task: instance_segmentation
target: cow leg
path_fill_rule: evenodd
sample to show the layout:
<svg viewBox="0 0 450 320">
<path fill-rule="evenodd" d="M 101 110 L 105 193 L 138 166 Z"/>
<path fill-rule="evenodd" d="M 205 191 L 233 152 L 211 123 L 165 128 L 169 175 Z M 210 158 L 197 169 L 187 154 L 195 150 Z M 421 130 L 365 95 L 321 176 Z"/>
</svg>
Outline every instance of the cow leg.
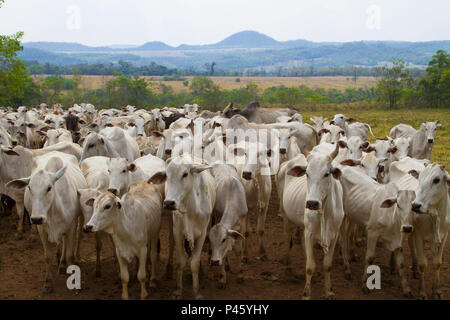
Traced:
<svg viewBox="0 0 450 320">
<path fill-rule="evenodd" d="M 369 288 L 367 286 L 367 277 L 368 279 L 367 268 L 371 265 L 372 265 L 374 261 L 376 248 L 378 239 L 378 235 L 374 234 L 372 231 L 368 231 L 367 234 L 367 245 L 365 261 L 365 266 L 363 270 L 362 285 L 362 290 L 364 294 L 369 294 L 370 292 Z"/>
<path fill-rule="evenodd" d="M 345 219 L 341 225 L 341 229 L 340 230 L 341 234 L 339 238 L 340 238 L 342 256 L 344 264 L 345 272 L 345 277 L 348 281 L 352 279 L 352 274 L 350 266 L 350 259 L 349 248 L 350 242 L 349 231 L 350 223 L 346 217 Z"/>
<path fill-rule="evenodd" d="M 96 250 L 96 277 L 101 277 L 101 259 L 102 241 L 102 235 L 97 232 L 96 234 L 95 232 Z"/>
<path fill-rule="evenodd" d="M 175 241 L 174 243 L 173 223 L 173 217 L 172 213 L 168 213 L 169 231 L 169 247 L 168 262 L 167 262 L 165 278 L 168 279 L 172 279 L 173 273 L 173 260 Z"/>
<path fill-rule="evenodd" d="M 201 236 L 200 238 L 195 241 L 194 249 L 192 254 L 191 263 L 191 268 L 193 285 L 193 289 L 194 297 L 196 300 L 203 299 L 203 298 L 199 293 L 199 278 L 200 262 L 200 258 L 202 250 L 206 235 L 206 229 Z M 223 266 L 224 268 L 224 264 L 223 262 Z"/>
<path fill-rule="evenodd" d="M 425 281 L 424 277 L 427 264 L 426 258 L 424 254 L 424 243 L 422 238 L 416 234 L 415 235 L 415 245 L 417 256 L 418 263 L 419 281 L 419 299 L 425 300 L 427 297 L 425 290 Z"/>
<path fill-rule="evenodd" d="M 314 243 L 313 234 L 305 227 L 304 234 L 304 238 L 306 258 L 306 281 L 302 300 L 311 300 L 311 280 L 313 275 L 315 271 L 315 267 L 314 250 L 313 251 Z"/>
<path fill-rule="evenodd" d="M 266 261 L 268 260 L 264 244 L 264 232 L 266 216 L 267 215 L 268 203 L 265 203 L 263 208 L 260 209 L 259 212 L 257 219 L 257 223 L 258 245 L 258 251 L 259 259 L 262 261 Z"/>
<path fill-rule="evenodd" d="M 53 292 L 53 274 L 51 268 L 52 267 L 52 263 L 55 252 L 53 245 L 48 242 L 48 235 L 42 227 L 38 228 L 39 233 L 43 246 L 44 250 L 44 254 L 46 266 L 46 271 L 44 287 L 42 292 L 45 294 L 49 294 Z"/>
<path fill-rule="evenodd" d="M 147 252 L 147 247 L 143 246 L 140 251 L 139 254 L 139 266 L 137 276 L 139 282 L 141 286 L 141 293 L 140 297 L 143 301 L 148 295 L 146 288 L 146 272 Z M 155 248 L 155 252 L 156 250 L 156 242 L 154 246 Z M 152 261 L 155 262 L 156 264 L 156 261 Z"/>
<path fill-rule="evenodd" d="M 173 298 L 176 299 L 181 299 L 182 295 L 183 285 L 183 272 L 186 265 L 186 258 L 184 250 L 183 241 L 182 237 L 180 234 L 176 233 L 174 235 L 174 240 L 177 259 L 177 268 L 176 288 L 174 292 L 173 293 Z"/>
<path fill-rule="evenodd" d="M 244 280 L 242 266 L 242 245 L 244 240 L 238 240 L 235 242 L 235 246 L 234 251 L 236 255 L 237 261 L 237 281 L 238 283 L 242 283 Z"/>
<path fill-rule="evenodd" d="M 332 262 L 334 254 L 335 247 L 337 240 L 337 236 L 330 244 L 329 250 L 326 252 L 324 252 L 323 264 L 324 276 L 324 283 L 325 295 L 326 299 L 330 300 L 334 300 L 336 299 L 335 294 L 331 286 L 331 270 Z"/>
<path fill-rule="evenodd" d="M 413 236 L 409 236 L 408 238 L 408 242 L 410 250 L 412 262 L 412 266 L 411 268 L 413 273 L 413 277 L 414 279 L 418 279 L 419 277 L 417 265 L 418 265 L 417 256 L 415 245 L 415 242 Z"/>
<path fill-rule="evenodd" d="M 285 241 L 286 251 L 286 255 L 284 261 L 286 265 L 285 273 L 287 277 L 292 278 L 293 274 L 291 266 L 291 250 L 293 246 L 293 234 L 294 228 L 293 224 L 289 222 L 288 218 L 284 215 L 283 216 L 283 222 Z"/>
<path fill-rule="evenodd" d="M 225 261 L 223 261 L 220 267 L 220 273 L 219 284 L 218 288 L 221 289 L 225 289 L 227 284 L 226 271 L 225 265 Z"/>
<path fill-rule="evenodd" d="M 432 245 L 433 266 L 434 272 L 432 288 L 432 298 L 438 300 L 442 300 L 443 298 L 443 294 L 441 290 L 440 281 L 440 268 L 442 264 L 442 259 L 443 249 L 446 241 L 447 235 L 445 235 L 441 243 L 439 244 L 436 243 Z"/>
<path fill-rule="evenodd" d="M 390 270 L 391 274 L 395 274 L 396 272 L 396 266 L 395 251 L 392 251 L 390 256 L 389 267 L 390 265 Z"/>
<path fill-rule="evenodd" d="M 151 240 L 150 252 L 151 262 L 151 273 L 149 285 L 150 288 L 156 288 L 156 273 L 158 261 L 159 261 L 157 251 L 157 246 L 159 242 L 159 236 L 157 236 Z"/>
<path fill-rule="evenodd" d="M 22 239 L 23 235 L 23 230 L 24 212 L 24 203 L 19 201 L 16 201 L 16 209 L 18 216 L 17 235 L 17 239 Z"/>
<path fill-rule="evenodd" d="M 127 261 L 120 256 L 118 249 L 116 249 L 116 253 L 117 259 L 119 263 L 120 273 L 122 285 L 122 299 L 124 300 L 128 300 L 129 296 L 128 295 L 128 286 L 129 278 L 128 265 Z"/>
<path fill-rule="evenodd" d="M 65 274 L 66 272 L 67 266 L 66 253 L 66 249 L 67 235 L 64 235 L 62 239 L 61 249 L 61 253 L 60 258 L 58 270 L 60 274 Z"/>
<path fill-rule="evenodd" d="M 64 245 L 63 249 L 64 248 L 63 252 L 65 256 L 65 260 L 66 266 L 74 264 L 74 250 L 76 234 L 77 225 L 75 224 L 71 226 L 65 237 Z M 64 273 L 66 273 L 66 268 L 63 269 Z M 61 265 L 60 267 L 60 273 L 61 271 Z"/>
<path fill-rule="evenodd" d="M 403 249 L 401 248 L 397 248 L 393 253 L 394 255 L 395 265 L 401 279 L 401 283 L 403 291 L 403 295 L 406 297 L 411 298 L 412 294 L 406 275 L 404 262 Z"/>
<path fill-rule="evenodd" d="M 244 230 L 245 230 L 244 234 L 243 247 L 244 245 L 243 253 L 242 262 L 246 264 L 249 263 L 248 252 L 249 239 L 250 233 L 249 214 L 248 212 L 247 215 L 244 221 Z"/>
<path fill-rule="evenodd" d="M 82 231 L 84 223 L 84 217 L 83 215 L 79 215 L 78 220 L 77 218 L 78 224 L 76 230 L 77 231 L 76 238 L 75 257 L 75 263 L 78 264 L 80 263 L 81 258 L 80 249 L 82 234 L 83 233 Z"/>
</svg>

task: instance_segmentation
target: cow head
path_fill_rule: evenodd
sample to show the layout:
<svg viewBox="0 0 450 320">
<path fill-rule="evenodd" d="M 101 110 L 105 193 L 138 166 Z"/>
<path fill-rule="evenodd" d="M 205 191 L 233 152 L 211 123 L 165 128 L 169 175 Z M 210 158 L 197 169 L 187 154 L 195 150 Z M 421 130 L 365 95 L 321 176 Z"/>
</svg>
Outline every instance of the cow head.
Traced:
<svg viewBox="0 0 450 320">
<path fill-rule="evenodd" d="M 109 192 L 104 192 L 95 198 L 95 200 L 92 198 L 86 201 L 86 205 L 93 205 L 93 215 L 84 228 L 84 232 L 90 232 L 105 231 L 111 233 L 115 218 L 116 218 L 119 211 L 122 207 L 121 204 L 120 199 L 113 194 Z"/>
<path fill-rule="evenodd" d="M 414 200 L 416 196 L 414 190 L 399 190 L 396 197 L 385 199 L 381 204 L 380 208 L 390 208 L 394 205 L 396 205 L 394 215 L 398 217 L 401 223 L 400 232 L 408 234 L 414 231 L 413 229 L 414 221 L 414 215 L 411 209 L 410 203 Z"/>
<path fill-rule="evenodd" d="M 418 213 L 428 213 L 431 208 L 436 208 L 437 204 L 441 201 L 443 197 L 448 197 L 448 187 L 450 184 L 450 175 L 446 172 L 444 167 L 435 163 L 425 167 L 419 174 L 419 186 L 416 195 L 415 201 L 411 203 L 412 210 Z"/>
<path fill-rule="evenodd" d="M 434 143 L 436 136 L 436 132 L 437 128 L 441 126 L 441 124 L 439 124 L 439 119 L 438 121 L 432 122 L 423 122 L 421 125 L 420 131 L 421 130 L 423 130 L 425 133 L 427 143 L 432 144 Z"/>
<path fill-rule="evenodd" d="M 222 265 L 224 259 L 229 251 L 231 251 L 235 240 L 244 239 L 244 236 L 237 231 L 226 228 L 226 227 L 221 223 L 215 225 L 210 229 L 209 234 L 209 238 L 212 252 L 211 255 L 211 266 L 218 266 Z"/>
<path fill-rule="evenodd" d="M 108 162 L 109 184 L 108 191 L 117 196 L 121 196 L 128 191 L 128 187 L 130 183 L 130 172 L 135 172 L 137 168 L 134 163 L 129 164 L 125 158 L 109 158 Z"/>
</svg>

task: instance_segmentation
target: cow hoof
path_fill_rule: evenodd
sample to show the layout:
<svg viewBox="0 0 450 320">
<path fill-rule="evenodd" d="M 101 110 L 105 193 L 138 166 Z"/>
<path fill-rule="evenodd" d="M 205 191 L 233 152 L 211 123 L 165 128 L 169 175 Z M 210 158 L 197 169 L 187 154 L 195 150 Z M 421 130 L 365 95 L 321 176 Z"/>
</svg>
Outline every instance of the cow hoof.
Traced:
<svg viewBox="0 0 450 320">
<path fill-rule="evenodd" d="M 312 298 L 310 296 L 304 295 L 302 296 L 302 300 L 309 300 Z"/>
<path fill-rule="evenodd" d="M 353 278 L 352 273 L 348 272 L 349 273 L 345 273 L 345 279 L 348 280 L 352 280 Z"/>
<path fill-rule="evenodd" d="M 42 292 L 44 294 L 49 294 L 53 293 L 53 287 L 51 285 L 47 284 L 46 284 L 43 289 Z"/>
<path fill-rule="evenodd" d="M 58 270 L 59 274 L 66 274 L 66 269 L 67 269 L 64 265 L 60 265 L 62 266 L 59 266 Z"/>
<path fill-rule="evenodd" d="M 222 290 L 226 289 L 227 285 L 226 283 L 219 283 L 218 288 L 218 289 Z"/>
<path fill-rule="evenodd" d="M 367 295 L 368 293 L 369 295 L 370 291 L 367 287 L 363 287 L 362 292 L 363 290 L 363 293 Z"/>
<path fill-rule="evenodd" d="M 441 293 L 434 292 L 432 295 L 432 299 L 435 300 L 443 300 L 443 294 Z"/>
<path fill-rule="evenodd" d="M 353 262 L 360 262 L 361 258 L 359 256 L 355 255 L 354 255 L 351 260 Z"/>
<path fill-rule="evenodd" d="M 322 247 L 319 243 L 315 243 L 314 245 L 314 249 L 319 250 L 323 249 L 322 248 Z"/>
<path fill-rule="evenodd" d="M 204 298 L 201 294 L 197 294 L 196 296 L 195 294 L 195 300 L 204 300 Z"/>
<path fill-rule="evenodd" d="M 334 293 L 333 293 L 329 295 L 328 296 L 326 299 L 327 300 L 336 300 L 336 297 Z"/>
<path fill-rule="evenodd" d="M 377 243 L 377 248 L 384 248 L 384 246 L 383 242 L 379 241 Z"/>
<path fill-rule="evenodd" d="M 427 300 L 427 296 L 426 295 L 423 295 L 419 296 L 418 300 Z"/>
<path fill-rule="evenodd" d="M 154 280 L 150 280 L 149 284 L 149 288 L 152 289 L 158 288 L 157 287 L 157 285 L 156 280 L 152 279 Z"/>
<path fill-rule="evenodd" d="M 366 244 L 364 240 L 360 239 L 361 240 L 357 240 L 356 243 L 355 243 L 357 247 L 364 247 Z"/>
<path fill-rule="evenodd" d="M 411 291 L 404 293 L 404 297 L 407 298 L 413 298 L 413 295 Z"/>
<path fill-rule="evenodd" d="M 413 278 L 415 279 L 419 279 L 420 277 L 419 273 L 416 271 L 414 271 L 413 274 Z"/>
<path fill-rule="evenodd" d="M 175 300 L 181 300 L 182 298 L 182 294 L 180 290 L 177 290 L 173 292 L 172 297 Z"/>
<path fill-rule="evenodd" d="M 255 258 L 256 260 L 263 261 L 268 261 L 268 258 L 266 254 L 264 254 L 260 256 Z"/>
</svg>

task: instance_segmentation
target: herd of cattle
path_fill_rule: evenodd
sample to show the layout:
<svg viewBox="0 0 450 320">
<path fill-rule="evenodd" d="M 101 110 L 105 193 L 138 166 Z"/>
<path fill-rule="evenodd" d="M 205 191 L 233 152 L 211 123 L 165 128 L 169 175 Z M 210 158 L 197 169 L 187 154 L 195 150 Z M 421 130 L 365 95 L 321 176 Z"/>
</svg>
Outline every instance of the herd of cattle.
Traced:
<svg viewBox="0 0 450 320">
<path fill-rule="evenodd" d="M 38 231 L 44 249 L 46 268 L 44 293 L 52 293 L 53 258 L 58 255 L 60 271 L 80 260 L 82 231 L 95 233 L 97 255 L 96 275 L 101 275 L 101 251 L 103 238 L 112 236 L 120 269 L 123 299 L 128 299 L 129 263 L 134 257 L 138 258 L 138 277 L 141 287 L 141 299 L 147 296 L 147 267 L 151 267 L 149 287 L 156 287 L 156 266 L 161 248 L 159 237 L 162 215 L 168 215 L 169 250 L 166 273 L 172 276 L 174 255 L 176 264 L 176 287 L 173 298 L 182 298 L 183 271 L 190 258 L 194 297 L 200 298 L 199 285 L 200 257 L 206 242 L 210 265 L 220 268 L 219 285 L 226 287 L 226 265 L 231 250 L 236 254 L 238 281 L 245 280 L 241 265 L 248 260 L 249 216 L 252 211 L 256 216 L 257 257 L 261 262 L 267 259 L 264 242 L 265 221 L 274 180 L 280 201 L 280 212 L 284 225 L 287 272 L 291 271 L 290 253 L 296 233 L 300 230 L 306 259 L 306 281 L 302 298 L 311 298 L 311 279 L 315 270 L 314 247 L 319 245 L 323 251 L 324 297 L 334 299 L 330 275 L 336 245 L 344 263 L 346 279 L 352 278 L 350 266 L 356 245 L 364 238 L 367 247 L 361 285 L 364 292 L 368 293 L 366 268 L 373 263 L 376 247 L 381 245 L 391 252 L 391 269 L 399 275 L 404 296 L 412 296 L 403 255 L 402 239 L 408 237 L 414 275 L 419 278 L 419 298 L 427 298 L 424 276 L 427 263 L 424 253 L 424 242 L 430 242 L 433 269 L 432 298 L 443 299 L 439 277 L 443 251 L 450 224 L 449 175 L 441 165 L 429 162 L 439 122 L 425 122 L 417 129 L 405 124 L 396 125 L 386 138 L 369 143 L 370 126 L 338 114 L 330 121 L 321 117 L 310 118 L 312 125 L 303 122 L 302 115 L 292 108 L 261 108 L 256 101 L 241 110 L 229 105 L 221 112 L 199 111 L 197 105 L 148 110 L 128 106 L 122 109 L 97 109 L 91 104 L 74 105 L 66 111 L 59 105 L 0 109 L 0 193 L 14 200 L 19 220 L 17 230 L 20 237 L 23 233 L 24 212 L 28 213 L 33 227 L 31 233 Z"/>
</svg>

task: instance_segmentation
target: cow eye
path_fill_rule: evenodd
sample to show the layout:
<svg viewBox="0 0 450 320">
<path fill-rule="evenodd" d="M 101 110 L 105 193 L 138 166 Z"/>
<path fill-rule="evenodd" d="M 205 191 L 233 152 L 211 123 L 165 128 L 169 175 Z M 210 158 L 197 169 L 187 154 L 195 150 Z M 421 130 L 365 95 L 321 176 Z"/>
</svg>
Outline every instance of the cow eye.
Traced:
<svg viewBox="0 0 450 320">
<path fill-rule="evenodd" d="M 434 184 L 438 184 L 440 182 L 440 178 L 435 178 L 433 181 Z"/>
<path fill-rule="evenodd" d="M 361 164 L 361 167 L 364 168 L 365 168 L 364 164 Z"/>
<path fill-rule="evenodd" d="M 327 173 L 323 176 L 326 178 L 330 176 L 329 175 L 331 174 Z"/>
<path fill-rule="evenodd" d="M 96 145 L 93 144 L 89 144 L 91 145 L 88 145 L 88 149 L 92 148 Z"/>
<path fill-rule="evenodd" d="M 181 176 L 184 178 L 188 176 L 188 173 L 186 172 Z"/>
<path fill-rule="evenodd" d="M 48 186 L 47 191 L 47 192 L 51 191 L 52 187 L 50 186 Z"/>
<path fill-rule="evenodd" d="M 226 240 L 226 239 L 225 237 L 222 241 L 223 244 Z"/>
<path fill-rule="evenodd" d="M 104 208 L 104 210 L 109 210 L 111 207 L 108 203 Z"/>
<path fill-rule="evenodd" d="M 126 173 L 126 170 L 123 170 L 122 173 Z"/>
</svg>

